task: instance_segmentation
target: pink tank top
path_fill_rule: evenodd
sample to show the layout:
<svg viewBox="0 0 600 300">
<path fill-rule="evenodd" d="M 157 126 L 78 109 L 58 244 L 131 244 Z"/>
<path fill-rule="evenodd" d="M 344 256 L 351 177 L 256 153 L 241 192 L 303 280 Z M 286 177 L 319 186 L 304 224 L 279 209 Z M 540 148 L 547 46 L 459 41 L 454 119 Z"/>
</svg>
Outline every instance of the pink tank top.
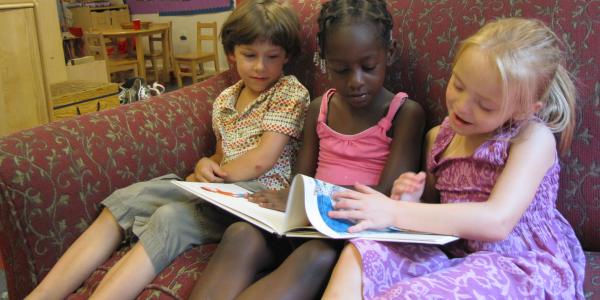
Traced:
<svg viewBox="0 0 600 300">
<path fill-rule="evenodd" d="M 380 175 L 386 163 L 390 150 L 392 139 L 385 134 L 391 128 L 393 119 L 397 111 L 407 98 L 407 94 L 401 92 L 395 95 L 390 105 L 386 116 L 375 125 L 357 134 L 347 135 L 336 132 L 326 124 L 329 99 L 336 93 L 335 89 L 330 89 L 323 96 L 316 128 L 319 139 L 319 148 L 318 163 L 315 178 L 339 185 L 351 185 L 355 183 L 360 183 L 368 185 L 375 185 L 379 184 Z"/>
</svg>

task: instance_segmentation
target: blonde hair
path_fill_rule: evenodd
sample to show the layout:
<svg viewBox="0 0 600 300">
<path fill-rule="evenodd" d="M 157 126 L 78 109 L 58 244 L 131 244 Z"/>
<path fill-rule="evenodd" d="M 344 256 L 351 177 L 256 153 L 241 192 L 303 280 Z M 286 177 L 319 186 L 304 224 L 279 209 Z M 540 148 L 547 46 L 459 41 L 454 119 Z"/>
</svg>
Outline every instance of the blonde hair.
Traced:
<svg viewBox="0 0 600 300">
<path fill-rule="evenodd" d="M 293 8 L 288 5 L 285 1 L 277 0 L 246 0 L 234 10 L 224 23 L 220 35 L 222 44 L 226 53 L 229 54 L 233 53 L 235 45 L 246 45 L 251 44 L 258 40 L 265 39 L 276 45 L 281 47 L 286 51 L 286 55 L 291 58 L 297 55 L 300 51 L 300 24 L 299 19 Z"/>
<path fill-rule="evenodd" d="M 533 19 L 507 18 L 491 22 L 482 27 L 477 33 L 463 41 L 455 57 L 454 64 L 458 60 L 462 53 L 470 47 L 476 46 L 487 54 L 495 64 L 502 80 L 504 103 L 515 100 L 520 113 L 524 113 L 525 118 L 538 117 L 554 132 L 561 132 L 560 151 L 564 153 L 570 145 L 575 125 L 575 107 L 576 89 L 568 71 L 564 67 L 564 54 L 561 49 L 562 43 L 555 33 L 541 21 Z M 538 112 L 531 111 L 538 100 L 544 105 Z"/>
</svg>

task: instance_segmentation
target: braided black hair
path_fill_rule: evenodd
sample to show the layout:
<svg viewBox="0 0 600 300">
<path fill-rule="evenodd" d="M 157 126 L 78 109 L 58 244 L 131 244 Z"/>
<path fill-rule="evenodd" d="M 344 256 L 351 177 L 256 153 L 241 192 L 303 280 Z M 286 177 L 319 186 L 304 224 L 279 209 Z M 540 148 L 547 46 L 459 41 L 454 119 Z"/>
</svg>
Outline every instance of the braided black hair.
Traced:
<svg viewBox="0 0 600 300">
<path fill-rule="evenodd" d="M 386 1 L 382 0 L 332 0 L 328 2 L 323 3 L 318 20 L 319 30 L 317 34 L 317 39 L 318 47 L 321 58 L 324 58 L 325 52 L 325 43 L 329 29 L 337 25 L 366 21 L 371 22 L 379 28 L 380 37 L 386 46 L 390 44 L 393 25 L 393 21 L 391 15 L 387 9 Z"/>
</svg>

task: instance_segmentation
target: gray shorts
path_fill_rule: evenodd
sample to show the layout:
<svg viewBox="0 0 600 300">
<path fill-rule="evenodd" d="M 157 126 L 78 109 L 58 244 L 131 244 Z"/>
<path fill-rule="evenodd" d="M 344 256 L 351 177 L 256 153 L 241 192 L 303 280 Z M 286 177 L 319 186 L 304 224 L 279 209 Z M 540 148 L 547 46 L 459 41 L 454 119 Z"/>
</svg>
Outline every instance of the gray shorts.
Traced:
<svg viewBox="0 0 600 300">
<path fill-rule="evenodd" d="M 117 190 L 101 203 L 111 212 L 125 232 L 130 232 L 137 236 L 151 260 L 155 270 L 158 273 L 180 254 L 195 245 L 219 241 L 225 229 L 232 223 L 239 220 L 232 215 L 196 197 L 171 183 L 170 180 L 182 180 L 177 175 L 169 174 L 144 182 L 136 183 L 124 188 Z M 254 182 L 250 182 L 243 187 L 258 190 L 265 188 Z"/>
</svg>

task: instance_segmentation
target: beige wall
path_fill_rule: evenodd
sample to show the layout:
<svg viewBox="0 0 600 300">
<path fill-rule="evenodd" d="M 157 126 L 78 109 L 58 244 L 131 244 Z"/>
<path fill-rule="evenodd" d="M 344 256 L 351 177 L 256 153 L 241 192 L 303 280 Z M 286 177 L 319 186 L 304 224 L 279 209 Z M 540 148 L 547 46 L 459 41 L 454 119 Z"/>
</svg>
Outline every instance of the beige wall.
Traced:
<svg viewBox="0 0 600 300">
<path fill-rule="evenodd" d="M 196 32 L 196 22 L 200 21 L 205 22 L 217 21 L 218 31 L 220 31 L 222 25 L 231 12 L 231 11 L 217 13 L 192 15 L 190 16 L 160 16 L 157 14 L 146 14 L 132 15 L 132 19 L 139 19 L 143 21 L 158 22 L 173 22 L 173 45 L 175 54 L 191 52 L 195 51 L 196 44 L 195 40 Z M 218 42 L 220 66 L 221 70 L 227 70 L 228 66 L 224 52 L 220 43 Z M 186 36 L 185 40 L 181 39 Z"/>
</svg>

